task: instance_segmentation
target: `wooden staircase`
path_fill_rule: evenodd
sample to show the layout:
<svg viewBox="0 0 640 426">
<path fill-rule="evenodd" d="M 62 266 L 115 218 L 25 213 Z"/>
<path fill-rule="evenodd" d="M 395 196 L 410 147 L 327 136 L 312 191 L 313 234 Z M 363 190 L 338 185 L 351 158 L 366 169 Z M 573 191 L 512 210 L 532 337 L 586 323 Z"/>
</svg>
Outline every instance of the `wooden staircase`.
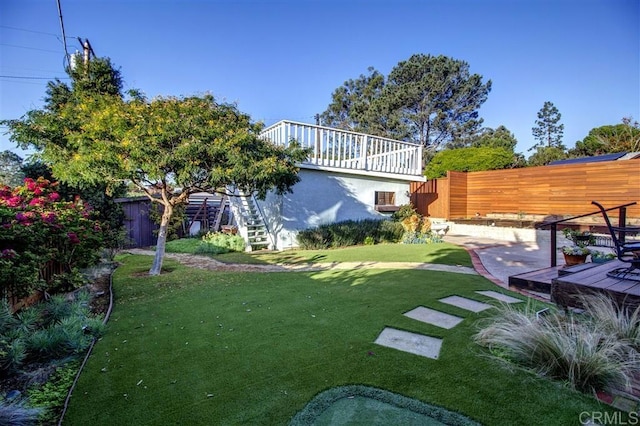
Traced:
<svg viewBox="0 0 640 426">
<path fill-rule="evenodd" d="M 230 198 L 230 202 L 236 223 L 240 234 L 247 242 L 247 251 L 251 251 L 269 248 L 273 248 L 273 242 L 263 215 L 253 195 L 236 190 Z"/>
</svg>

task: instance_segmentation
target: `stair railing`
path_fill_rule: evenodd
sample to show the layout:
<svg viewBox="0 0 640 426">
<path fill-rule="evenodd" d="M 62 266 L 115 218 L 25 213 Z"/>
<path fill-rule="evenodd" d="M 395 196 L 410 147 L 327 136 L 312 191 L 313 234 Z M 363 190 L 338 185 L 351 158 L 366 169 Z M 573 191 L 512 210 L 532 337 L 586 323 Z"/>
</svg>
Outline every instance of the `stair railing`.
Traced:
<svg viewBox="0 0 640 426">
<path fill-rule="evenodd" d="M 557 266 L 557 238 L 558 224 L 580 218 L 596 215 L 601 215 L 601 210 L 558 220 L 542 223 L 535 226 L 536 229 L 541 229 L 550 227 L 551 235 L 551 242 L 550 240 L 551 252 L 550 266 L 553 267 Z M 605 211 L 619 210 L 618 220 L 619 224 L 619 227 L 625 227 L 626 221 L 626 207 L 627 207 L 637 204 L 636 202 L 629 203 L 605 209 Z M 624 241 L 625 236 L 622 231 L 619 236 L 619 241 Z"/>
<path fill-rule="evenodd" d="M 271 248 L 276 248 L 276 246 L 274 238 L 265 215 L 260 206 L 257 199 L 253 193 L 250 196 L 252 201 L 261 217 L 262 222 L 264 225 L 267 236 L 270 242 Z"/>
</svg>

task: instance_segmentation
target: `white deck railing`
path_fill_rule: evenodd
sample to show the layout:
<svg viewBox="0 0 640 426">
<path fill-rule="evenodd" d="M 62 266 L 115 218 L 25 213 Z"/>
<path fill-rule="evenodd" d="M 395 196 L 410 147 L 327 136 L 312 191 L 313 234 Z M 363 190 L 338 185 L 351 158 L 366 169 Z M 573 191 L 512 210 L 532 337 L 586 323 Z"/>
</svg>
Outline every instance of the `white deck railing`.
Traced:
<svg viewBox="0 0 640 426">
<path fill-rule="evenodd" d="M 312 148 L 312 153 L 305 163 L 317 166 L 360 170 L 418 176 L 422 175 L 422 146 L 413 143 L 405 142 L 359 133 L 332 128 L 289 121 L 281 121 L 264 129 L 261 136 L 277 145 L 287 146 L 292 140 L 296 140 L 303 148 Z"/>
</svg>

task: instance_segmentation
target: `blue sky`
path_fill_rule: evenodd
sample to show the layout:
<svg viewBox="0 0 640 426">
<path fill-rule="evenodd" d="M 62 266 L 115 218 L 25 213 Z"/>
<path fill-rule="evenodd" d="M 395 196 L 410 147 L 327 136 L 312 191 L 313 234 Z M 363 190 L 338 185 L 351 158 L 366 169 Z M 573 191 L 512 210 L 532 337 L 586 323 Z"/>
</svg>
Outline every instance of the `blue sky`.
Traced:
<svg viewBox="0 0 640 426">
<path fill-rule="evenodd" d="M 331 93 L 347 79 L 356 78 L 372 66 L 386 75 L 399 62 L 417 53 L 448 56 L 468 62 L 471 71 L 493 81 L 493 89 L 479 112 L 488 127 L 506 126 L 518 139 L 517 151 L 525 153 L 534 142 L 531 132 L 537 113 L 545 101 L 552 101 L 559 110 L 565 127 L 564 142 L 570 148 L 596 126 L 619 123 L 626 115 L 640 121 L 640 2 L 636 0 L 307 0 L 90 0 L 60 0 L 70 54 L 80 48 L 76 37 L 88 38 L 98 56 L 108 56 L 121 71 L 127 88 L 138 88 L 148 96 L 175 96 L 213 93 L 218 99 L 234 102 L 254 119 L 270 124 L 282 119 L 312 122 L 314 114 L 324 111 L 331 100 Z M 63 48 L 56 0 L 1 0 L 0 15 L 0 119 L 18 118 L 28 110 L 41 107 L 47 80 L 63 76 Z M 0 136 L 0 150 L 11 149 L 23 155 L 29 154 L 16 149 L 5 134 Z"/>
</svg>

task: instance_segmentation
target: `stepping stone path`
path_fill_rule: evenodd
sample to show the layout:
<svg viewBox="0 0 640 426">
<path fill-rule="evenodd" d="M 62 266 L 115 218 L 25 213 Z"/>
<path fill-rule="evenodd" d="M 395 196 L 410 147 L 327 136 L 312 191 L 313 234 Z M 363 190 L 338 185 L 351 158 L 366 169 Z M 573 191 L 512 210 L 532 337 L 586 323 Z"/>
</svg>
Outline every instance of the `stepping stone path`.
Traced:
<svg viewBox="0 0 640 426">
<path fill-rule="evenodd" d="M 386 327 L 376 339 L 375 343 L 384 346 L 423 356 L 434 359 L 438 358 L 442 342 L 442 339 L 432 337 Z"/>
<path fill-rule="evenodd" d="M 476 293 L 489 297 L 493 298 L 502 302 L 509 304 L 518 303 L 522 302 L 522 300 L 494 291 L 476 291 Z"/>
<path fill-rule="evenodd" d="M 442 343 L 442 339 L 392 328 L 387 326 L 373 343 L 433 359 L 438 359 Z M 450 329 L 462 322 L 463 318 L 442 312 L 434 309 L 419 306 L 403 314 L 410 318 L 446 329 Z M 494 306 L 459 296 L 450 296 L 438 300 L 440 302 L 473 312 L 478 313 Z M 509 304 L 522 302 L 522 300 L 494 291 L 475 291 L 479 294 Z"/>
<path fill-rule="evenodd" d="M 464 320 L 462 318 L 429 308 L 422 307 L 418 307 L 404 314 L 404 315 L 410 318 L 446 329 L 451 329 Z"/>
<path fill-rule="evenodd" d="M 466 298 L 458 296 L 451 296 L 438 300 L 441 302 L 467 310 L 477 313 L 492 307 L 491 305 L 473 300 Z"/>
</svg>

